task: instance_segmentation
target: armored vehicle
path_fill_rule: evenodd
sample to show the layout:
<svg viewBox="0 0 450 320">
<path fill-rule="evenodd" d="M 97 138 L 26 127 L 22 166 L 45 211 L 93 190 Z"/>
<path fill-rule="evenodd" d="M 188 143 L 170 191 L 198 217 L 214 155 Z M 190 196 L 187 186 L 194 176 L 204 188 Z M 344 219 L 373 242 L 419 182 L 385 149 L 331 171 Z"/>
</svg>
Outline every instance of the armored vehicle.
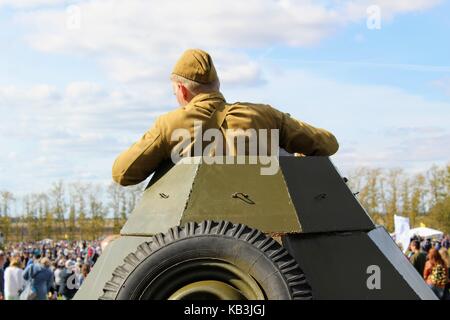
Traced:
<svg viewBox="0 0 450 320">
<path fill-rule="evenodd" d="M 436 297 L 399 249 L 384 228 L 374 224 L 328 157 L 277 157 L 275 174 L 261 174 L 268 164 L 248 156 L 242 164 L 224 159 L 224 163 L 207 164 L 195 158 L 187 158 L 174 165 L 160 168 L 153 176 L 141 199 L 121 231 L 121 236 L 108 245 L 74 299 L 230 299 L 234 300 L 285 299 L 435 299 Z"/>
</svg>

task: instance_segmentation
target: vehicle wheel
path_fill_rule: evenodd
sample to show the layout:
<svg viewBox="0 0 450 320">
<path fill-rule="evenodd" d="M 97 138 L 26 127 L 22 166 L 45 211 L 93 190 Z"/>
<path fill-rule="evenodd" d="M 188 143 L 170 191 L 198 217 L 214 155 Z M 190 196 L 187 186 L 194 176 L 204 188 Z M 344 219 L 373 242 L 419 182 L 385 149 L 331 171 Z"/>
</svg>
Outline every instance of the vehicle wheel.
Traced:
<svg viewBox="0 0 450 320">
<path fill-rule="evenodd" d="M 311 289 L 297 263 L 280 244 L 260 231 L 242 224 L 235 224 L 225 221 L 204 221 L 200 223 L 190 222 L 183 226 L 171 228 L 166 234 L 158 234 L 139 246 L 136 252 L 129 254 L 124 260 L 124 264 L 115 269 L 113 276 L 105 285 L 101 299 L 176 300 L 195 300 L 199 299 L 216 300 L 271 300 L 312 299 Z"/>
</svg>

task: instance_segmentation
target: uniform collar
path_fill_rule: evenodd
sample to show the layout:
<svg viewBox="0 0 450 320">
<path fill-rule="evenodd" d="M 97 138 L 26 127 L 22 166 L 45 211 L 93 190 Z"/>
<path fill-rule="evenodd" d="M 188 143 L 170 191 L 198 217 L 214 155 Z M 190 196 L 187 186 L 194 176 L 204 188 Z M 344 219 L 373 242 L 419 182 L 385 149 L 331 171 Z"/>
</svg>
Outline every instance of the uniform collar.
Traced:
<svg viewBox="0 0 450 320">
<path fill-rule="evenodd" d="M 225 103 L 225 99 L 223 95 L 218 91 L 214 92 L 208 93 L 201 93 L 197 95 L 191 100 L 189 104 L 192 105 L 198 102 L 200 102 L 210 100 L 221 100 Z"/>
</svg>

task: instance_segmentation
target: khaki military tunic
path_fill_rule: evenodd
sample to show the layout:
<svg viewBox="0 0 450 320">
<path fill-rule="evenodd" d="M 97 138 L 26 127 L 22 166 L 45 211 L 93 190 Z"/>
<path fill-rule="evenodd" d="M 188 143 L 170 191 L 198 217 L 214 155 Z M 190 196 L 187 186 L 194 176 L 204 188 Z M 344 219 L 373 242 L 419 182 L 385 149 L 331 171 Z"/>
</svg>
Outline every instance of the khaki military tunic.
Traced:
<svg viewBox="0 0 450 320">
<path fill-rule="evenodd" d="M 180 141 L 172 141 L 172 133 L 177 129 L 185 129 L 194 137 L 194 130 L 193 126 L 196 121 L 203 123 L 204 131 L 217 125 L 222 132 L 227 129 L 279 129 L 279 147 L 290 153 L 300 153 L 307 156 L 328 156 L 337 152 L 338 144 L 334 135 L 326 130 L 314 127 L 306 123 L 292 118 L 287 114 L 279 111 L 269 105 L 242 103 L 227 104 L 223 96 L 220 92 L 204 93 L 195 96 L 186 106 L 178 108 L 159 117 L 152 128 L 145 133 L 140 140 L 135 143 L 127 150 L 120 154 L 113 164 L 112 175 L 114 181 L 125 186 L 139 183 L 146 179 L 163 161 L 170 159 L 172 150 Z M 219 114 L 216 110 L 224 114 L 218 124 L 211 120 Z"/>
</svg>

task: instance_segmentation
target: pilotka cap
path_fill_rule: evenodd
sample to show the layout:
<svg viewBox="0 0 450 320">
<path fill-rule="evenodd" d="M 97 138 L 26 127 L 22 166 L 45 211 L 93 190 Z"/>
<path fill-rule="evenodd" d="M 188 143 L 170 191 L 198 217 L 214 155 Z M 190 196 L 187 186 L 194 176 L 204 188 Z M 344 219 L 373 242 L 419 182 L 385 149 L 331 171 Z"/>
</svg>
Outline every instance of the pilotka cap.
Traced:
<svg viewBox="0 0 450 320">
<path fill-rule="evenodd" d="M 190 80 L 204 84 L 208 84 L 218 80 L 218 77 L 211 56 L 206 52 L 202 50 L 198 49 L 190 49 L 186 50 L 177 62 L 172 72 L 174 74 Z"/>
</svg>

